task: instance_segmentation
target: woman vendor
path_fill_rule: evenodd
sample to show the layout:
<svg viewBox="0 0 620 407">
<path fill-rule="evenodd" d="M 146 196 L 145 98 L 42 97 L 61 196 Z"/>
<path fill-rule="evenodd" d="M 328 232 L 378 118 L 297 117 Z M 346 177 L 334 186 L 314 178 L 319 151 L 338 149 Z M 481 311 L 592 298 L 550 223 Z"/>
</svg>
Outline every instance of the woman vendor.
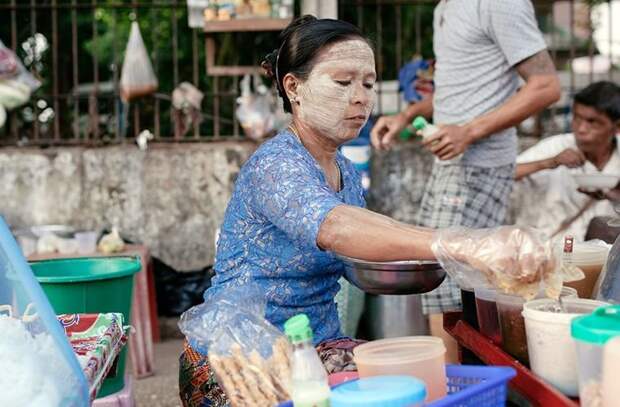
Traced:
<svg viewBox="0 0 620 407">
<path fill-rule="evenodd" d="M 371 113 L 375 98 L 375 61 L 372 47 L 355 26 L 342 21 L 304 16 L 292 22 L 282 33 L 280 47 L 265 58 L 263 66 L 274 80 L 286 111 L 293 115 L 290 127 L 262 145 L 242 167 L 225 215 L 218 244 L 212 290 L 224 290 L 242 286 L 250 280 L 259 285 L 267 299 L 266 319 L 280 328 L 289 317 L 302 312 L 309 315 L 320 355 L 329 373 L 353 368 L 351 349 L 359 342 L 342 338 L 334 298 L 339 289 L 338 279 L 343 275 L 343 265 L 336 254 L 372 261 L 433 260 L 437 257 L 431 248 L 436 231 L 407 225 L 365 209 L 360 177 L 351 163 L 338 152 L 338 147 L 356 137 Z M 185 406 L 214 406 L 225 404 L 225 397 L 217 385 L 206 358 L 186 344 L 181 360 L 180 381 L 181 398 Z M 454 257 L 479 267 L 489 267 L 525 250 L 531 253 L 536 243 L 524 232 L 514 229 L 521 238 L 515 239 L 499 234 L 473 246 L 464 243 L 451 245 Z M 543 267 L 548 258 L 542 255 L 528 258 L 528 267 Z"/>
</svg>

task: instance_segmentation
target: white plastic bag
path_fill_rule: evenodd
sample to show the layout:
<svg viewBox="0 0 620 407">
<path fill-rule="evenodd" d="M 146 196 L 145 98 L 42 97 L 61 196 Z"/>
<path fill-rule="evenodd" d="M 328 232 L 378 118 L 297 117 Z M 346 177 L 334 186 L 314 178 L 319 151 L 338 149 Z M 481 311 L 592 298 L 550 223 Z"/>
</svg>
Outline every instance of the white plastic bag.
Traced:
<svg viewBox="0 0 620 407">
<path fill-rule="evenodd" d="M 155 76 L 153 68 L 141 35 L 138 22 L 132 22 L 129 38 L 125 52 L 120 81 L 120 89 L 121 99 L 127 102 L 134 99 L 154 93 L 158 87 L 158 81 Z"/>
<path fill-rule="evenodd" d="M 237 98 L 237 103 L 236 116 L 244 131 L 246 136 L 254 140 L 259 140 L 266 137 L 275 130 L 275 113 L 273 97 L 260 81 L 260 78 L 255 78 L 254 91 L 251 86 L 251 77 L 246 74 L 240 83 L 241 89 L 241 96 Z"/>
<path fill-rule="evenodd" d="M 0 105 L 3 109 L 10 110 L 14 109 L 28 102 L 31 96 L 32 92 L 36 91 L 41 85 L 41 82 L 34 77 L 23 65 L 12 50 L 8 49 L 0 40 Z M 4 124 L 3 115 L 0 111 L 0 128 Z M 7 115 L 5 110 L 4 115 Z"/>
</svg>

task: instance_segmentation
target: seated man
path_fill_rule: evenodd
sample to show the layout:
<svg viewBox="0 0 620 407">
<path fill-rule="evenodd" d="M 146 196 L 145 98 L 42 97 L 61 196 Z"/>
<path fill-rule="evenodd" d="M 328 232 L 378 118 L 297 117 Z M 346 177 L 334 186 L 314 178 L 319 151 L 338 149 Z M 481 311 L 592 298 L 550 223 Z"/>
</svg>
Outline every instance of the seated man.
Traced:
<svg viewBox="0 0 620 407">
<path fill-rule="evenodd" d="M 574 174 L 609 174 L 620 175 L 620 146 L 618 142 L 618 131 L 620 127 L 620 87 L 612 82 L 603 81 L 592 84 L 575 95 L 573 108 L 572 129 L 573 133 L 552 136 L 541 141 L 518 156 L 516 172 L 517 187 L 521 189 L 520 196 L 530 202 L 521 205 L 516 221 L 517 225 L 537 227 L 550 237 L 570 234 L 579 239 L 584 239 L 589 221 L 596 216 L 616 216 L 610 200 L 616 200 L 620 194 L 619 190 L 588 192 L 579 189 L 572 176 Z"/>
</svg>

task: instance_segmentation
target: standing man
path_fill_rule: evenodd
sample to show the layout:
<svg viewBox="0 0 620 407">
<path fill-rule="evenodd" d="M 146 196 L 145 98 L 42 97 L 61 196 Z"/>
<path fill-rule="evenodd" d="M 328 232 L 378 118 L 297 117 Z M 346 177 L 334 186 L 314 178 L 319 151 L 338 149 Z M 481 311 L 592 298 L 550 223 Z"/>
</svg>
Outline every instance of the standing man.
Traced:
<svg viewBox="0 0 620 407">
<path fill-rule="evenodd" d="M 440 0 L 434 11 L 435 92 L 433 96 L 421 102 L 410 105 L 402 112 L 394 116 L 381 117 L 371 132 L 372 145 L 378 149 L 388 149 L 399 133 L 418 115 L 433 119 L 442 129 L 422 143 L 437 157 L 421 203 L 418 219 L 419 225 L 436 228 L 458 225 L 480 228 L 498 226 L 503 222 L 513 182 L 517 152 L 516 125 L 559 99 L 560 87 L 554 65 L 547 51 L 545 42 L 536 22 L 534 9 L 530 0 Z M 424 312 L 429 316 L 432 334 L 446 338 L 442 326 L 442 313 L 461 309 L 459 287 L 448 278 L 439 288 L 423 297 Z M 525 82 L 521 87 L 520 78 Z"/>
</svg>

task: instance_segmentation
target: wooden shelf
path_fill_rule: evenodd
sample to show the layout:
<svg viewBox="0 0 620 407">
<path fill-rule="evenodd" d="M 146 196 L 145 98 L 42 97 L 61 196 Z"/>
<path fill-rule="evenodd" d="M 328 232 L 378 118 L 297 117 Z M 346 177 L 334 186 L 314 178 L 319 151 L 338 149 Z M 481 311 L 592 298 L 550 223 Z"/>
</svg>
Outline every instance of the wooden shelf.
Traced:
<svg viewBox="0 0 620 407">
<path fill-rule="evenodd" d="M 283 19 L 263 18 L 240 18 L 223 21 L 206 21 L 204 25 L 204 32 L 212 34 L 216 33 L 235 32 L 248 32 L 271 31 L 279 31 L 285 28 L 292 20 L 292 18 Z"/>
</svg>

